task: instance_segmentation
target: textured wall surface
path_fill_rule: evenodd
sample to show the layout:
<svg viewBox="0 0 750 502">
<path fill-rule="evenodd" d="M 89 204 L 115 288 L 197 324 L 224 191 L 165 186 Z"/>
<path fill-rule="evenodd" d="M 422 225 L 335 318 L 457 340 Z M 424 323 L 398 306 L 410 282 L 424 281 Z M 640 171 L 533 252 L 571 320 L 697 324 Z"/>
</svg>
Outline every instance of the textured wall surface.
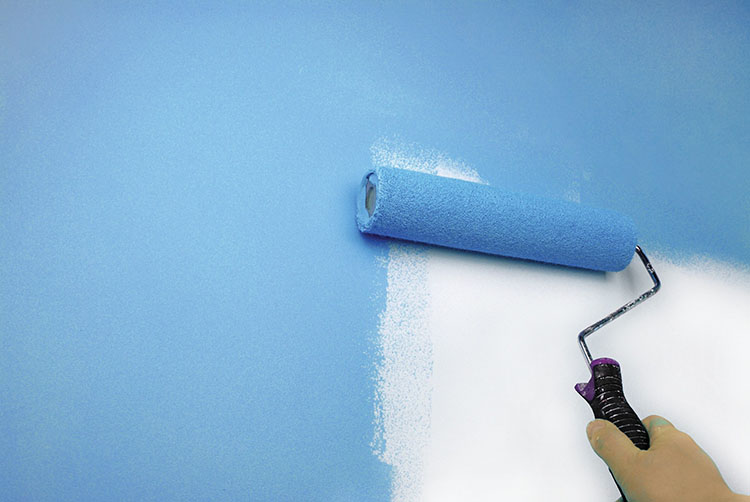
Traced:
<svg viewBox="0 0 750 502">
<path fill-rule="evenodd" d="M 527 494 L 525 481 L 563 478 L 551 452 L 532 468 L 521 447 L 490 436 L 484 444 L 505 445 L 494 457 L 469 449 L 502 416 L 515 428 L 524 419 L 502 407 L 514 401 L 515 373 L 492 373 L 490 338 L 524 354 L 567 337 L 553 388 L 561 425 L 552 452 L 568 442 L 582 462 L 591 462 L 598 492 L 579 491 L 593 501 L 613 493 L 605 472 L 582 440 L 587 408 L 570 386 L 587 375 L 568 331 L 611 307 L 604 296 L 596 306 L 574 304 L 531 333 L 491 334 L 491 306 L 478 301 L 476 315 L 466 317 L 471 289 L 484 298 L 508 299 L 481 277 L 534 284 L 573 296 L 606 288 L 617 302 L 639 288 L 638 278 L 584 275 L 414 248 L 360 236 L 354 223 L 354 199 L 361 175 L 375 163 L 452 175 L 627 212 L 639 226 L 643 246 L 653 251 L 670 275 L 683 293 L 702 286 L 718 292 L 699 305 L 677 298 L 644 308 L 631 328 L 700 311 L 730 350 L 706 353 L 703 331 L 641 358 L 625 333 L 599 339 L 633 378 L 634 404 L 648 412 L 675 413 L 707 447 L 737 489 L 750 489 L 737 473 L 750 462 L 707 428 L 710 411 L 692 413 L 685 394 L 665 395 L 644 373 L 663 379 L 674 373 L 654 369 L 664 351 L 693 368 L 680 381 L 685 388 L 720 390 L 711 406 L 732 405 L 728 389 L 721 390 L 721 368 L 747 354 L 746 319 L 720 307 L 746 297 L 750 259 L 750 127 L 749 10 L 743 2 L 685 6 L 670 2 L 619 6 L 551 2 L 542 8 L 517 5 L 240 3 L 220 5 L 162 2 L 154 6 L 44 2 L 3 2 L 0 6 L 0 403 L 0 482 L 7 500 L 375 500 L 432 498 L 468 484 L 477 498 L 503 492 L 503 484 L 481 483 L 503 471 L 516 473 L 507 493 Z M 485 426 L 470 426 L 450 414 L 451 383 L 504 376 L 509 380 L 495 389 L 478 385 L 474 402 L 462 391 L 468 416 L 487 418 Z M 383 333 L 394 312 L 393 298 L 402 298 L 417 335 L 390 349 L 415 359 L 389 360 Z M 452 323 L 478 334 L 465 357 L 450 348 Z M 463 437 L 465 465 L 484 466 L 464 473 L 448 460 Z M 713 410 L 737 424 L 749 413 L 746 405 Z M 525 310 L 546 307 L 531 289 L 520 295 Z M 455 290 L 467 292 L 453 304 L 439 293 L 462 277 Z M 401 381 L 404 360 L 417 364 L 410 382 Z M 547 327 L 566 325 L 544 345 Z M 516 317 L 505 328 L 523 327 Z"/>
</svg>

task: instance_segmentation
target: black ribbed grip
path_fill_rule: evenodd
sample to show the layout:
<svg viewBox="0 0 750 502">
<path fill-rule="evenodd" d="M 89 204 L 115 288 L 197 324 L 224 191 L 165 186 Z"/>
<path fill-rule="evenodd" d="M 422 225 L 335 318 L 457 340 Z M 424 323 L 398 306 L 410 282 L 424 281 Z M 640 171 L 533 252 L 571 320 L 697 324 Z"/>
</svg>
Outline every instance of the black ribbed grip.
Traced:
<svg viewBox="0 0 750 502">
<path fill-rule="evenodd" d="M 594 360 L 591 364 L 592 376 L 589 382 L 576 385 L 576 390 L 589 404 L 594 414 L 595 418 L 608 420 L 616 425 L 638 448 L 645 450 L 649 448 L 650 442 L 647 430 L 637 415 L 627 402 L 624 395 L 620 366 L 615 360 L 607 358 Z M 616 483 L 621 494 L 623 502 L 628 501 L 620 486 Z"/>
<path fill-rule="evenodd" d="M 646 428 L 626 400 L 623 389 L 621 371 L 618 364 L 599 364 L 593 367 L 594 393 L 593 399 L 589 403 L 593 411 L 595 418 L 604 419 L 614 423 L 639 449 L 646 450 L 650 445 L 650 440 Z"/>
</svg>

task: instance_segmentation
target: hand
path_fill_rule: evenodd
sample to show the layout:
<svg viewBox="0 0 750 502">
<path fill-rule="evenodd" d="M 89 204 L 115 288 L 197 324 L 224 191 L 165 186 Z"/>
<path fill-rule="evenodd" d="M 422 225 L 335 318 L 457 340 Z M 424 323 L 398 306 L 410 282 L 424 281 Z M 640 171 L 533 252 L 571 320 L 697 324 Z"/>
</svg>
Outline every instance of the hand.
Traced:
<svg viewBox="0 0 750 502">
<path fill-rule="evenodd" d="M 726 484 L 713 461 L 686 433 L 679 431 L 663 417 L 651 416 L 642 421 L 649 432 L 651 445 L 648 450 L 639 450 L 611 421 L 595 420 L 588 424 L 587 433 L 592 447 L 599 457 L 606 462 L 629 502 L 748 502 L 750 498 L 733 493 Z"/>
</svg>

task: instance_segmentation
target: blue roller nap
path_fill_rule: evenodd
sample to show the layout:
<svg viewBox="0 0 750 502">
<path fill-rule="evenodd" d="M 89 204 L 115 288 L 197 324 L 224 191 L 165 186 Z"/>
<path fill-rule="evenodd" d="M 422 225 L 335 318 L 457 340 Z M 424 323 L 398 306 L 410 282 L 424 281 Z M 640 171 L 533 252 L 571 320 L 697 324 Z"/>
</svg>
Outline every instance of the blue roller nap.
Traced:
<svg viewBox="0 0 750 502">
<path fill-rule="evenodd" d="M 602 271 L 620 271 L 630 263 L 636 246 L 636 230 L 632 219 L 613 211 L 593 208 L 571 202 L 512 192 L 486 185 L 406 170 L 379 167 L 364 176 L 357 203 L 357 224 L 361 232 L 461 249 Z"/>
</svg>

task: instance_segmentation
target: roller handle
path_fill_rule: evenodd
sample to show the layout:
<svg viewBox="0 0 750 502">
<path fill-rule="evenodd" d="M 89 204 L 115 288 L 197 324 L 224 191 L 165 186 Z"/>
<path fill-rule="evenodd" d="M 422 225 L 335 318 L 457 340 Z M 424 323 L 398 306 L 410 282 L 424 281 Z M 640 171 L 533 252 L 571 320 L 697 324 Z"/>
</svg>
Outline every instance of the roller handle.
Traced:
<svg viewBox="0 0 750 502">
<path fill-rule="evenodd" d="M 593 412 L 595 418 L 607 420 L 611 422 L 631 440 L 635 446 L 642 450 L 647 450 L 650 445 L 649 435 L 645 427 L 626 399 L 623 390 L 621 370 L 618 362 L 608 358 L 596 359 L 591 363 L 592 375 L 590 382 L 576 385 L 576 389 L 589 404 Z M 628 501 L 618 484 L 624 502 Z"/>
</svg>

